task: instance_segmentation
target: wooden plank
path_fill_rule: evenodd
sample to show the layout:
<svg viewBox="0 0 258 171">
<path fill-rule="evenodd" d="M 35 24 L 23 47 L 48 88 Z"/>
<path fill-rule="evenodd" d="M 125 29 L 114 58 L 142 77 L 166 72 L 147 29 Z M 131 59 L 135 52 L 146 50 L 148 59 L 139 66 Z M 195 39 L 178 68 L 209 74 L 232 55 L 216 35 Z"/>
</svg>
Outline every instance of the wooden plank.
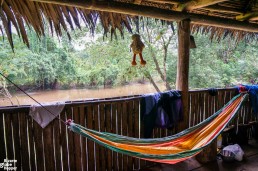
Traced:
<svg viewBox="0 0 258 171">
<path fill-rule="evenodd" d="M 100 109 L 99 116 L 100 124 L 99 122 L 100 126 L 100 131 L 102 131 L 102 132 L 106 130 L 105 125 L 105 104 L 99 104 L 99 109 Z M 99 146 L 99 152 L 100 156 L 99 160 L 100 166 L 101 169 L 99 170 L 106 170 L 107 166 L 106 165 L 106 150 L 103 146 Z"/>
<path fill-rule="evenodd" d="M 194 97 L 194 106 L 195 106 L 194 110 L 195 108 L 194 112 L 195 110 L 194 115 L 194 119 L 193 122 L 194 120 L 193 125 L 195 125 L 199 122 L 197 120 L 198 116 L 197 118 L 198 112 L 198 94 L 195 94 Z"/>
<path fill-rule="evenodd" d="M 63 124 L 61 123 L 60 123 L 59 119 L 55 119 L 53 122 L 53 132 L 54 136 L 53 140 L 54 138 L 55 154 L 55 170 L 62 170 L 62 166 L 61 151 L 60 152 L 61 146 L 61 137 L 60 139 L 61 133 L 60 124 Z M 60 114 L 58 117 L 60 118 Z"/>
<path fill-rule="evenodd" d="M 68 151 L 67 155 L 69 155 L 69 162 L 70 170 L 76 170 L 75 162 L 75 158 L 74 139 L 75 133 L 69 130 L 68 132 L 67 130 L 68 146 Z M 68 107 L 66 111 L 67 120 L 68 119 L 73 119 L 74 117 L 74 107 Z"/>
<path fill-rule="evenodd" d="M 201 96 L 202 101 L 201 110 L 202 111 L 201 114 L 202 112 L 201 117 L 202 115 L 201 121 L 205 120 L 205 93 L 202 93 Z"/>
<path fill-rule="evenodd" d="M 248 124 L 249 122 L 249 120 L 247 120 L 248 116 L 248 110 L 245 104 L 244 105 L 243 104 L 241 108 L 244 110 L 243 118 L 243 122 L 244 124 Z"/>
<path fill-rule="evenodd" d="M 161 137 L 166 137 L 167 135 L 167 129 L 162 129 L 161 132 Z"/>
<path fill-rule="evenodd" d="M 116 122 L 117 116 L 117 103 L 115 102 L 111 104 L 112 112 L 112 125 L 111 123 L 112 128 L 110 129 L 112 129 L 112 133 L 118 134 L 117 125 L 117 120 Z M 112 158 L 113 166 L 113 170 L 116 171 L 118 170 L 118 161 L 116 160 L 118 160 L 117 156 L 118 158 L 118 154 L 117 152 L 113 152 Z"/>
<path fill-rule="evenodd" d="M 66 125 L 65 124 L 61 124 L 60 127 L 60 135 L 59 139 L 61 147 L 62 157 L 62 169 L 65 171 L 69 171 L 70 169 L 68 157 L 68 145 L 66 137 L 67 139 L 67 132 L 68 130 Z M 61 112 L 60 117 L 62 120 L 66 121 L 67 119 L 66 112 L 67 114 L 67 108 L 69 107 L 65 107 L 63 111 Z"/>
<path fill-rule="evenodd" d="M 54 151 L 53 134 L 53 123 L 51 123 L 43 129 L 43 137 L 44 149 L 45 165 L 46 170 L 55 170 L 55 164 Z"/>
<path fill-rule="evenodd" d="M 115 134 L 117 134 L 118 130 L 117 129 L 117 125 L 116 127 L 117 123 L 116 121 L 117 117 L 117 102 L 113 102 L 112 104 L 111 102 L 111 106 L 112 110 L 111 113 L 112 111 L 111 116 L 112 116 L 111 121 L 111 132 Z"/>
<path fill-rule="evenodd" d="M 129 101 L 127 102 L 127 106 L 128 114 L 127 112 L 128 116 L 127 115 L 128 119 L 128 136 L 132 137 L 136 136 L 134 135 L 134 131 L 133 120 L 134 120 L 133 101 Z"/>
<path fill-rule="evenodd" d="M 137 100 L 134 100 L 133 114 L 134 118 L 133 117 L 134 121 L 134 137 L 139 138 L 140 138 L 139 127 L 140 118 L 139 103 L 140 103 L 139 99 L 135 99 Z M 139 170 L 140 168 L 140 159 L 136 158 L 134 160 L 134 168 L 132 169 L 136 170 Z"/>
<path fill-rule="evenodd" d="M 198 101 L 197 106 L 196 120 L 196 124 L 200 123 L 200 113 L 201 109 L 200 111 L 201 106 L 200 97 L 200 93 L 198 93 L 197 96 L 197 103 Z"/>
<path fill-rule="evenodd" d="M 4 126 L 5 122 L 4 124 L 4 118 L 5 114 L 4 113 L 0 113 L 0 137 L 2 137 L 0 140 L 0 162 L 5 161 L 3 160 L 7 158 L 7 156 L 5 147 L 5 143 L 4 141 L 5 137 Z M 20 162 L 19 160 L 18 162 Z"/>
<path fill-rule="evenodd" d="M 193 112 L 193 106 L 194 108 L 193 103 L 193 93 L 191 92 L 189 92 L 190 97 L 189 100 L 189 111 L 190 109 L 189 114 L 189 122 L 190 128 L 192 126 L 193 114 L 194 110 Z"/>
<path fill-rule="evenodd" d="M 191 102 L 190 106 L 191 104 L 191 109 L 190 116 L 191 114 L 190 126 L 193 126 L 194 125 L 195 113 L 195 94 L 192 93 L 191 95 L 191 99 L 190 104 Z"/>
<path fill-rule="evenodd" d="M 198 94 L 200 93 L 196 93 L 194 96 L 194 110 L 195 108 L 194 113 L 194 118 L 193 122 L 194 120 L 193 125 L 196 125 L 198 122 L 198 115 L 197 117 L 198 113 L 198 108 L 199 108 L 198 104 L 199 106 L 198 101 Z"/>
<path fill-rule="evenodd" d="M 117 102 L 117 125 L 116 123 L 117 134 L 123 135 L 122 134 L 122 114 L 123 116 L 122 104 L 121 102 Z M 117 167 L 118 165 L 118 170 L 123 170 L 123 155 L 119 153 L 118 156 L 117 160 L 118 164 Z"/>
<path fill-rule="evenodd" d="M 153 131 L 153 133 L 151 137 L 153 138 L 158 137 L 156 138 L 160 138 L 159 135 L 159 128 L 154 128 Z"/>
<path fill-rule="evenodd" d="M 22 114 L 25 115 L 25 113 L 15 113 L 11 114 L 14 116 L 12 116 L 13 126 L 12 124 L 13 128 L 13 133 L 14 143 L 15 155 L 15 159 L 18 161 L 14 163 L 17 168 L 17 170 L 22 170 L 21 167 L 21 157 L 20 148 L 21 150 L 20 141 L 20 135 L 19 137 L 20 131 L 20 124 L 18 116 Z M 0 161 L 2 161 L 1 159 Z"/>
<path fill-rule="evenodd" d="M 219 90 L 218 92 L 218 108 L 221 109 L 224 105 L 222 103 L 223 99 L 222 94 Z"/>
<path fill-rule="evenodd" d="M 210 101 L 212 110 L 211 109 L 211 114 L 209 115 L 213 115 L 216 111 L 217 112 L 216 104 L 218 100 L 218 97 L 216 96 L 211 96 L 210 94 L 210 99 L 211 97 Z M 220 101 L 220 103 L 221 103 L 221 102 Z"/>
<path fill-rule="evenodd" d="M 95 169 L 94 148 L 94 142 L 91 140 L 87 139 L 87 143 L 88 155 L 88 170 L 90 171 L 94 171 Z M 87 124 L 87 128 L 92 129 L 93 127 L 93 110 L 92 105 L 88 105 L 90 106 L 87 106 L 87 115 L 86 117 L 87 121 L 86 119 Z"/>
<path fill-rule="evenodd" d="M 35 148 L 36 152 L 35 150 L 36 156 L 36 166 L 38 171 L 43 171 L 45 170 L 44 165 L 45 165 L 44 161 L 45 162 L 44 158 L 45 158 L 44 154 L 43 147 L 44 142 L 42 141 L 43 131 L 39 124 L 38 123 L 34 121 L 33 123 L 34 135 L 33 133 L 35 144 Z M 21 142 L 22 145 L 25 143 Z M 22 128 L 23 128 L 22 124 L 21 127 Z M 23 133 L 25 131 L 24 129 Z M 22 117 L 21 118 L 22 120 Z"/>
<path fill-rule="evenodd" d="M 74 148 L 75 166 L 75 170 L 80 171 L 82 171 L 81 154 L 81 150 L 80 135 L 78 134 L 73 134 Z M 73 109 L 73 118 L 75 123 L 79 123 L 80 121 L 80 119 L 79 106 L 75 106 Z"/>
<path fill-rule="evenodd" d="M 30 159 L 30 163 L 31 171 L 36 170 L 36 157 L 35 159 L 36 152 L 34 146 L 35 146 L 34 135 L 33 119 L 33 118 L 29 116 L 28 119 L 28 131 L 29 143 Z M 20 116 L 19 117 L 19 124 L 20 122 Z M 19 115 L 23 114 L 25 113 L 21 113 Z"/>
<path fill-rule="evenodd" d="M 140 138 L 145 138 L 144 135 L 144 125 L 141 121 L 140 119 L 140 129 L 139 127 L 140 131 Z M 144 168 L 147 164 L 146 160 L 144 160 L 140 159 L 140 168 Z M 140 114 L 141 116 L 141 113 Z"/>
<path fill-rule="evenodd" d="M 128 134 L 128 110 L 126 102 L 123 102 L 122 105 L 122 133 L 121 131 L 122 135 L 127 136 Z M 123 171 L 127 171 L 128 169 L 128 157 L 127 155 L 123 155 Z"/>
<path fill-rule="evenodd" d="M 100 125 L 101 119 L 100 121 L 99 105 L 93 105 L 94 121 L 94 129 L 98 131 L 100 130 Z M 95 151 L 94 149 L 95 159 L 95 165 L 96 171 L 100 170 L 100 145 L 99 145 L 95 143 L 94 142 Z"/>
<path fill-rule="evenodd" d="M 247 105 L 248 101 L 244 104 L 246 114 L 245 117 L 245 123 L 250 123 L 248 122 L 252 121 L 250 117 L 250 115 L 249 110 Z"/>
<path fill-rule="evenodd" d="M 205 105 L 205 109 L 204 114 L 205 112 L 204 119 L 206 119 L 208 118 L 208 97 L 209 95 L 206 91 L 205 94 L 204 101 Z"/>
<path fill-rule="evenodd" d="M 217 94 L 215 97 L 215 106 L 216 104 L 215 109 L 216 113 L 220 108 L 219 107 L 219 102 L 220 104 L 219 100 L 219 96 Z"/>
<path fill-rule="evenodd" d="M 133 115 L 133 101 L 128 101 L 127 104 L 127 111 L 128 111 L 127 113 L 128 117 L 127 115 L 128 121 L 128 136 L 130 137 L 134 137 L 135 135 L 134 133 L 135 129 L 134 131 L 133 120 L 134 116 Z M 128 157 L 128 170 L 133 170 L 133 162 L 134 158 L 130 157 Z"/>
<path fill-rule="evenodd" d="M 81 158 L 82 170 L 86 171 L 87 169 L 87 150 L 86 146 L 87 148 L 86 139 L 88 138 L 81 136 Z M 88 109 L 85 107 L 87 106 L 81 105 L 79 110 L 80 116 L 80 120 L 79 124 L 85 127 L 86 127 L 86 111 L 84 110 Z"/>
<path fill-rule="evenodd" d="M 210 94 L 209 96 L 209 116 L 211 116 L 213 112 L 213 107 L 212 102 L 213 98 Z"/>
<path fill-rule="evenodd" d="M 207 97 L 206 104 L 207 108 L 206 113 L 207 111 L 206 115 L 207 119 L 210 115 L 210 97 L 209 93 L 207 93 Z"/>
<path fill-rule="evenodd" d="M 196 120 L 197 108 L 196 103 L 197 99 L 196 98 L 196 94 L 193 94 L 193 102 L 194 106 L 193 111 L 194 111 L 192 121 L 192 125 L 195 125 L 196 123 L 195 124 Z"/>
<path fill-rule="evenodd" d="M 202 93 L 201 96 L 201 103 L 202 101 L 201 108 L 201 121 L 205 120 L 205 93 Z"/>
<path fill-rule="evenodd" d="M 249 97 L 246 103 L 245 102 L 245 106 L 247 109 L 247 121 L 254 121 L 254 119 L 252 117 L 252 113 L 250 103 Z"/>
<path fill-rule="evenodd" d="M 231 100 L 231 96 L 229 91 L 227 91 L 226 94 L 226 100 L 225 104 L 229 101 Z"/>
<path fill-rule="evenodd" d="M 111 104 L 106 104 L 105 107 L 105 118 L 106 132 L 111 132 L 111 112 L 112 114 L 111 108 Z M 112 170 L 113 166 L 112 159 L 112 151 L 108 149 L 106 149 L 107 156 L 106 160 L 107 158 L 106 162 L 107 160 L 107 170 Z"/>
<path fill-rule="evenodd" d="M 7 154 L 7 158 L 10 159 L 14 159 L 14 153 L 13 144 L 12 129 L 12 114 L 10 113 L 5 113 L 5 126 L 6 138 Z M 25 167 L 28 168 L 30 167 Z M 23 136 L 22 138 L 24 138 Z"/>
<path fill-rule="evenodd" d="M 189 125 L 191 128 L 192 114 L 192 106 L 193 108 L 192 103 L 192 94 L 193 93 L 189 92 Z"/>
</svg>

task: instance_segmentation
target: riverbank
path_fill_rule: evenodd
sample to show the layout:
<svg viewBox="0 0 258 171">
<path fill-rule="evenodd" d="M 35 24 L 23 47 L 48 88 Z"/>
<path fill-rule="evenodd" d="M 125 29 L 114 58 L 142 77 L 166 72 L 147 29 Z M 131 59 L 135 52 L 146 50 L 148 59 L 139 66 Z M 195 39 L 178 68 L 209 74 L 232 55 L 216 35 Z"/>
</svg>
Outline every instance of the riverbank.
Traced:
<svg viewBox="0 0 258 171">
<path fill-rule="evenodd" d="M 135 84 L 137 83 L 129 85 L 110 88 L 87 89 L 81 89 L 59 90 L 49 90 L 45 91 L 29 92 L 28 94 L 34 98 L 41 103 L 48 103 L 60 101 L 64 102 L 67 101 L 90 100 L 88 99 L 105 98 L 123 96 L 127 96 L 151 93 L 157 92 L 156 91 L 152 84 L 146 83 L 148 84 Z M 0 106 L 21 105 L 31 105 L 36 104 L 33 100 L 28 97 L 28 96 L 21 92 L 22 93 L 12 94 L 12 99 L 4 98 L 0 98 Z M 160 84 L 158 85 L 161 91 L 164 91 L 165 89 L 164 85 Z"/>
</svg>

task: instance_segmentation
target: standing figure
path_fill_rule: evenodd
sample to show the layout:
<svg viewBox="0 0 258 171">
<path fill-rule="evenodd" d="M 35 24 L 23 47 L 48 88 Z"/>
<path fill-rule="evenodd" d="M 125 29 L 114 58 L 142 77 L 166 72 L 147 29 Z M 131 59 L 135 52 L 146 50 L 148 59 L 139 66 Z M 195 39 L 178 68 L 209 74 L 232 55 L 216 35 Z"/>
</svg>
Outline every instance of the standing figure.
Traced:
<svg viewBox="0 0 258 171">
<path fill-rule="evenodd" d="M 134 54 L 133 57 L 132 65 L 135 66 L 137 64 L 136 61 L 136 55 L 139 54 L 141 62 L 139 63 L 144 66 L 146 63 L 147 62 L 143 59 L 142 54 L 143 49 L 145 46 L 143 43 L 140 38 L 140 35 L 136 34 L 133 34 L 132 36 L 132 40 L 133 40 L 130 46 L 131 47 Z"/>
</svg>

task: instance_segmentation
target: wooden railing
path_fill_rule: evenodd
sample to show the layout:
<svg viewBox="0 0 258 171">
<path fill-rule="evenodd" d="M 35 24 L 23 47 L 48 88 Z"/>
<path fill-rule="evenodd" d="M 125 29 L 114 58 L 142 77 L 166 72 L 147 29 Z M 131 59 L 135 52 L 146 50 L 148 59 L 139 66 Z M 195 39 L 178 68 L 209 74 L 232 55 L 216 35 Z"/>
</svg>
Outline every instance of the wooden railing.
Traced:
<svg viewBox="0 0 258 171">
<path fill-rule="evenodd" d="M 205 90 L 193 91 L 190 92 L 190 111 L 189 126 L 192 126 L 197 124 L 213 114 L 221 108 L 237 94 L 236 90 L 232 88 L 228 89 L 218 89 L 218 94 L 214 96 L 209 95 L 209 90 Z M 236 124 L 238 118 L 238 123 L 242 123 L 245 124 L 249 123 L 249 121 L 255 120 L 254 116 L 252 113 L 251 107 L 248 99 L 246 104 L 245 102 L 243 106 L 242 106 L 235 120 L 233 120 L 231 124 Z"/>
<path fill-rule="evenodd" d="M 108 150 L 81 136 L 70 131 L 60 120 L 56 119 L 43 130 L 28 114 L 30 107 L 11 107 L 9 108 L 0 108 L 0 164 L 5 159 L 13 159 L 17 160 L 16 164 L 17 170 L 36 171 L 68 170 L 73 171 L 78 170 L 82 171 L 115 170 L 137 170 L 151 164 L 152 163 L 135 158 L 130 157 Z M 103 131 L 134 137 L 142 137 L 142 126 L 140 120 L 140 95 L 139 97 L 119 98 L 97 100 L 93 101 L 77 102 L 66 104 L 65 108 L 59 117 L 63 120 L 70 118 L 77 123 L 88 128 Z M 186 122 L 191 126 L 197 124 L 211 115 L 229 101 L 234 95 L 234 89 L 220 89 L 217 96 L 209 95 L 208 90 L 190 91 L 190 120 Z M 248 102 L 242 108 L 239 114 L 239 122 L 246 123 L 254 119 Z M 162 129 L 154 129 L 153 133 L 153 137 L 162 137 L 173 134 L 179 131 L 176 127 L 170 130 Z"/>
</svg>

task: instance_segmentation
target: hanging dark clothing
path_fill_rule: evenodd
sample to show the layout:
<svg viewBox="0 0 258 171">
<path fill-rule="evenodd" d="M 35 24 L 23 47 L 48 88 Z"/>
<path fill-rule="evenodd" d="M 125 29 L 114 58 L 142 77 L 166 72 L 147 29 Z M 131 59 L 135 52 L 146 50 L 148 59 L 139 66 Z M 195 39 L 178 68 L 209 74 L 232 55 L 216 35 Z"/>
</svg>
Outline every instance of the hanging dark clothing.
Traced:
<svg viewBox="0 0 258 171">
<path fill-rule="evenodd" d="M 144 96 L 141 100 L 141 118 L 143 122 L 144 130 L 144 137 L 146 138 L 150 138 L 154 127 L 165 128 L 171 129 L 172 128 L 179 122 L 183 120 L 182 107 L 181 95 L 176 91 L 166 91 L 168 92 L 144 95 Z"/>
<path fill-rule="evenodd" d="M 258 116 L 258 85 L 241 85 L 244 86 L 247 91 L 248 91 L 250 98 L 251 105 L 253 110 L 254 115 L 257 116 Z"/>
</svg>

